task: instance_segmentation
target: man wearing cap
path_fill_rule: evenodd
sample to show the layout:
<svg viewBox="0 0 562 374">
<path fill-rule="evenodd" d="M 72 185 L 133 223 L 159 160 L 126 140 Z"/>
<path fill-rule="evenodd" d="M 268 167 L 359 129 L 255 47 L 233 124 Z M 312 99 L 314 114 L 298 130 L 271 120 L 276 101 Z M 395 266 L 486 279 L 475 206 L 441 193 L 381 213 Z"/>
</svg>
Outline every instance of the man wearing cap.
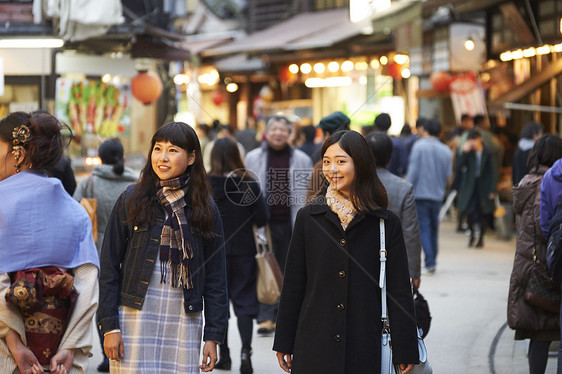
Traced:
<svg viewBox="0 0 562 374">
<path fill-rule="evenodd" d="M 346 115 L 339 111 L 337 111 L 321 119 L 317 127 L 321 128 L 323 132 L 323 136 L 321 144 L 333 134 L 338 131 L 343 130 L 349 129 L 350 119 Z M 320 149 L 312 155 L 312 161 L 314 165 L 321 160 L 321 149 Z"/>
<path fill-rule="evenodd" d="M 312 162 L 309 156 L 303 152 L 290 146 L 288 142 L 290 131 L 289 121 L 283 116 L 275 116 L 268 120 L 265 131 L 266 139 L 260 147 L 251 151 L 246 155 L 245 162 L 246 166 L 259 180 L 269 212 L 272 247 L 282 271 L 283 271 L 292 231 L 298 210 L 305 205 L 307 188 L 312 169 Z M 258 334 L 268 334 L 274 331 L 277 311 L 277 305 L 260 304 L 260 310 L 257 320 L 259 325 Z"/>
</svg>

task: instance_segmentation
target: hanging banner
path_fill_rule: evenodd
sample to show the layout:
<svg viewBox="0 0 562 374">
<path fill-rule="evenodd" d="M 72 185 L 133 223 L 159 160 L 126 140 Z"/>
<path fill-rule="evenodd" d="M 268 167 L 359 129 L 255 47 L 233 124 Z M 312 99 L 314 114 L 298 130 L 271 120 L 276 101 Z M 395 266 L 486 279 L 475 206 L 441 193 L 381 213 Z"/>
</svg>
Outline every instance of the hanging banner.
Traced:
<svg viewBox="0 0 562 374">
<path fill-rule="evenodd" d="M 106 138 L 128 136 L 131 120 L 129 103 L 131 99 L 130 84 L 112 84 L 94 80 L 77 81 L 59 77 L 56 81 L 56 117 L 71 126 L 76 136 L 84 134 L 95 134 Z"/>
<path fill-rule="evenodd" d="M 483 90 L 476 78 L 475 74 L 471 72 L 454 75 L 451 80 L 449 85 L 450 95 L 456 120 L 459 124 L 462 114 L 468 114 L 472 116 L 486 114 L 486 108 L 484 94 Z"/>
</svg>

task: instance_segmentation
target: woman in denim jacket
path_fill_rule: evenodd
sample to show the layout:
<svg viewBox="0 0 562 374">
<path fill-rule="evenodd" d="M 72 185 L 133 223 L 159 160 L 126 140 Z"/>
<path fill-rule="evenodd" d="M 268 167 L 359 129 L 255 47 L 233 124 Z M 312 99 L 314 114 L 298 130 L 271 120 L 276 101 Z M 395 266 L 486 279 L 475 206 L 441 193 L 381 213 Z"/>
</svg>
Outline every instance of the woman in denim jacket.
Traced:
<svg viewBox="0 0 562 374">
<path fill-rule="evenodd" d="M 212 371 L 217 359 L 216 345 L 224 340 L 227 323 L 228 304 L 225 263 L 224 235 L 219 212 L 211 197 L 202 161 L 200 145 L 194 130 L 183 122 L 172 122 L 160 128 L 153 137 L 146 165 L 142 171 L 139 183 L 128 188 L 116 202 L 107 227 L 101 253 L 100 306 L 97 316 L 98 327 L 105 336 L 104 351 L 110 359 L 110 372 L 115 373 L 194 373 Z M 198 366 L 202 331 L 204 342 L 202 363 Z M 202 313 L 206 315 L 204 327 Z"/>
</svg>

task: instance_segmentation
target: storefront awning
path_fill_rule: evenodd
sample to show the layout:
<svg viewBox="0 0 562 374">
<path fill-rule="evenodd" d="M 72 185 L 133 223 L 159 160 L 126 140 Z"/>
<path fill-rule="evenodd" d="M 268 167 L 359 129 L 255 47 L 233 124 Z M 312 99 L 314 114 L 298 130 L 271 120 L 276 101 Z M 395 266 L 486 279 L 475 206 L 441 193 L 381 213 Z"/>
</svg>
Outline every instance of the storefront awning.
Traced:
<svg viewBox="0 0 562 374">
<path fill-rule="evenodd" d="M 229 56 L 216 61 L 215 64 L 216 69 L 220 72 L 230 72 L 228 73 L 236 72 L 255 71 L 260 70 L 265 68 L 265 63 L 261 59 L 257 58 L 250 58 L 245 54 L 234 54 L 236 55 Z"/>
<path fill-rule="evenodd" d="M 317 12 L 303 13 L 269 28 L 237 39 L 227 45 L 211 48 L 202 52 L 203 57 L 218 56 L 237 53 L 246 53 L 279 50 L 291 50 L 309 48 L 327 47 L 351 37 L 361 34 L 361 26 L 350 21 L 348 8 Z"/>
<path fill-rule="evenodd" d="M 562 59 L 555 60 L 557 61 L 552 62 L 538 74 L 537 74 L 518 86 L 515 87 L 507 92 L 503 95 L 489 102 L 488 106 L 490 110 L 501 110 L 505 108 L 507 103 L 512 103 L 517 102 L 549 81 L 562 73 Z"/>
</svg>

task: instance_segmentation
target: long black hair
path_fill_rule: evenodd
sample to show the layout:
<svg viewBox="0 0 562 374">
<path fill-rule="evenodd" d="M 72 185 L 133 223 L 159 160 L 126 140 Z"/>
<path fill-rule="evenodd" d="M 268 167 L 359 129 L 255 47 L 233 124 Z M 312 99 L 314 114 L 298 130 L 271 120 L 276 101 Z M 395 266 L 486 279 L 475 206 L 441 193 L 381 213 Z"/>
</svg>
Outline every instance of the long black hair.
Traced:
<svg viewBox="0 0 562 374">
<path fill-rule="evenodd" d="M 200 144 L 194 129 L 182 122 L 171 122 L 158 129 L 152 139 L 146 163 L 141 172 L 141 176 L 133 191 L 131 198 L 131 203 L 128 208 L 129 218 L 135 224 L 149 223 L 160 203 L 156 195 L 159 179 L 152 167 L 151 155 L 156 142 L 169 142 L 185 150 L 189 153 L 195 152 L 195 162 L 186 168 L 186 172 L 190 173 L 188 184 L 188 191 L 192 207 L 192 214 L 189 218 L 189 222 L 204 238 L 212 238 L 215 234 L 213 230 L 213 209 L 210 201 L 211 191 L 203 164 Z"/>
<path fill-rule="evenodd" d="M 385 187 L 379 179 L 373 166 L 375 162 L 370 148 L 362 135 L 355 131 L 349 130 L 342 130 L 333 134 L 324 142 L 321 152 L 322 158 L 330 146 L 337 144 L 352 158 L 355 169 L 355 176 L 351 186 L 350 197 L 355 209 L 359 212 L 371 211 L 387 207 L 388 203 L 388 199 Z M 318 190 L 312 197 L 325 196 L 329 183 L 324 179 L 325 182 L 320 185 Z"/>
</svg>

